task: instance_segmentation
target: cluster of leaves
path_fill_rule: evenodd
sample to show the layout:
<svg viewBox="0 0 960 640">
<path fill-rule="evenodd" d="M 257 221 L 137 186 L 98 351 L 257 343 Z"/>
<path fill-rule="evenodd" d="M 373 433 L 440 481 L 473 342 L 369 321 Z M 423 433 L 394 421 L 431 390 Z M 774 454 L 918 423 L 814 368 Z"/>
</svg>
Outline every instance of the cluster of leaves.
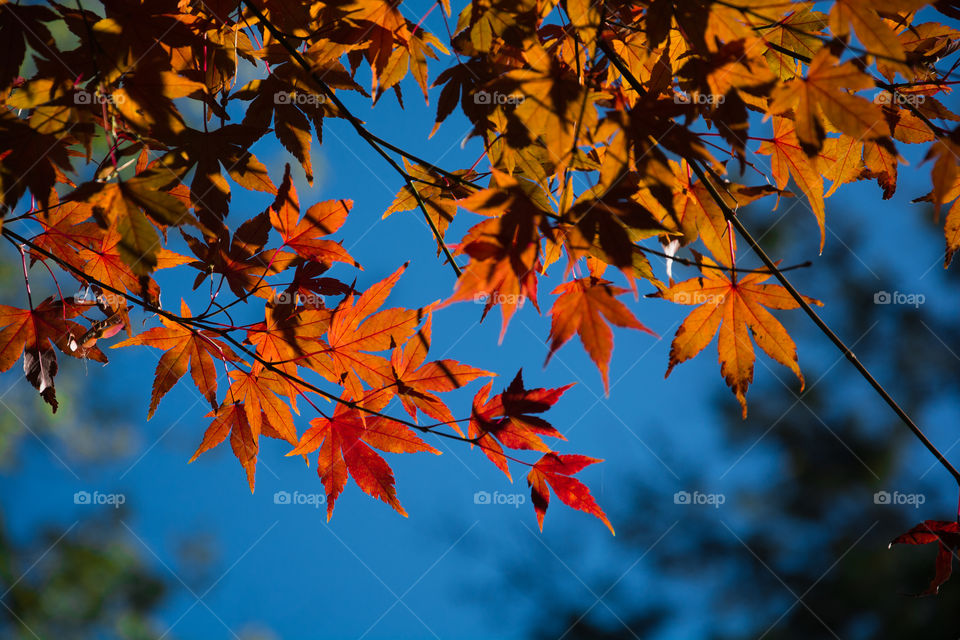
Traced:
<svg viewBox="0 0 960 640">
<path fill-rule="evenodd" d="M 96 341 L 125 328 L 129 337 L 113 347 L 144 345 L 162 349 L 148 414 L 187 371 L 213 412 L 196 456 L 228 439 L 253 488 L 260 435 L 287 440 L 297 455 L 316 451 L 330 511 L 349 478 L 402 513 L 391 469 L 378 453 L 438 452 L 416 432 L 458 439 L 476 446 L 509 477 L 508 460 L 525 464 L 540 525 L 552 489 L 564 503 L 607 520 L 583 484 L 571 477 L 595 459 L 554 452 L 542 439 L 562 434 L 538 415 L 557 402 L 564 389 L 526 389 L 520 376 L 491 399 L 492 382 L 476 393 L 466 434 L 439 395 L 493 374 L 449 360 L 426 362 L 434 307 L 382 309 L 403 268 L 362 292 L 326 271 L 360 266 L 333 237 L 351 214 L 352 200 L 328 200 L 300 209 L 289 165 L 280 179 L 250 152 L 256 142 L 274 135 L 312 182 L 312 139 L 322 140 L 324 118 L 340 118 L 390 164 L 404 183 L 384 216 L 419 210 L 431 226 L 439 251 L 459 277 L 444 305 L 480 297 L 500 309 L 504 331 L 524 300 L 539 310 L 538 281 L 550 272 L 564 277 L 551 308 L 550 357 L 576 333 L 607 386 L 614 341 L 611 325 L 651 332 L 618 297 L 648 285 L 661 300 L 696 306 L 674 336 L 667 371 L 702 352 L 717 333 L 721 373 L 745 412 L 757 346 L 802 379 L 795 343 L 771 312 L 820 303 L 767 280 L 776 268 L 746 269 L 737 263 L 741 207 L 762 198 L 796 197 L 815 215 L 821 251 L 826 238 L 824 199 L 854 180 L 876 180 L 885 199 L 896 190 L 901 145 L 925 144 L 932 167 L 929 200 L 938 211 L 946 205 L 946 263 L 960 246 L 960 118 L 937 99 L 951 90 L 951 71 L 936 66 L 957 51 L 959 31 L 926 19 L 925 1 L 836 0 L 825 14 L 808 2 L 745 0 L 590 2 L 583 0 L 472 0 L 454 17 L 448 0 L 435 3 L 450 35 L 445 43 L 408 17 L 400 2 L 383 0 L 280 1 L 104 0 L 99 8 L 0 4 L 0 24 L 10 61 L 0 76 L 0 133 L 8 148 L 0 152 L 0 179 L 6 222 L 3 233 L 53 273 L 55 268 L 94 288 L 94 301 L 53 296 L 27 309 L 2 308 L 0 369 L 7 370 L 23 355 L 27 377 L 54 407 L 54 344 L 70 355 L 107 361 Z M 376 103 L 390 89 L 403 106 L 402 83 L 409 74 L 427 100 L 436 87 L 436 131 L 455 110 L 468 119 L 484 153 L 471 168 L 447 171 L 371 134 L 338 97 L 348 92 Z M 161 308 L 154 271 L 167 268 L 195 272 L 195 287 L 211 278 L 210 303 L 195 317 L 184 302 L 178 315 Z M 231 211 L 232 185 L 273 196 L 273 205 L 247 220 Z M 132 303 L 158 316 L 161 325 L 134 336 L 127 312 Z M 263 321 L 245 325 L 225 322 L 233 305 L 263 304 Z M 461 215 L 478 216 L 460 242 L 447 244 L 450 222 Z M 300 397 L 319 415 L 299 436 L 293 418 Z M 676 283 L 670 271 L 675 261 L 698 268 L 698 276 Z M 667 283 L 656 276 L 647 255 L 667 255 Z M 509 457 L 503 448 L 542 452 L 534 464 Z M 338 402 L 332 415 L 324 414 L 310 398 L 319 395 Z M 222 395 L 217 380 L 221 363 L 231 382 Z M 397 398 L 410 420 L 385 412 Z M 168 249 L 181 239 L 194 257 Z M 749 168 L 758 184 L 740 184 Z M 10 230 L 13 221 L 40 232 Z M 236 87 L 248 70 L 256 79 Z"/>
</svg>

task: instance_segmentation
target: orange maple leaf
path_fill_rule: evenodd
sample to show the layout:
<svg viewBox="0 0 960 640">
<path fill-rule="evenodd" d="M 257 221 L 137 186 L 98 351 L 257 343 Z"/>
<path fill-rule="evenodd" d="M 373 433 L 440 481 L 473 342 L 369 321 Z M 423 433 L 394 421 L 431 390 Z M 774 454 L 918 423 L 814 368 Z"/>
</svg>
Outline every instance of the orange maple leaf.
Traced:
<svg viewBox="0 0 960 640">
<path fill-rule="evenodd" d="M 404 265 L 393 274 L 370 287 L 359 298 L 351 294 L 333 311 L 326 334 L 326 341 L 305 331 L 303 340 L 320 346 L 306 353 L 305 361 L 328 380 L 344 387 L 348 398 L 359 401 L 366 395 L 363 386 L 364 382 L 372 388 L 378 388 L 392 381 L 387 374 L 389 367 L 386 359 L 372 352 L 384 351 L 406 341 L 421 319 L 424 310 L 393 308 L 378 311 L 405 269 Z"/>
<path fill-rule="evenodd" d="M 803 389 L 803 377 L 799 367 L 796 347 L 786 330 L 766 309 L 793 309 L 800 306 L 783 286 L 770 284 L 760 284 L 771 277 L 767 274 L 750 273 L 736 280 L 725 272 L 711 267 L 717 266 L 705 257 L 703 275 L 677 284 L 669 288 L 651 295 L 684 305 L 699 305 L 684 321 L 677 331 L 671 346 L 669 366 L 664 377 L 668 376 L 674 367 L 700 353 L 719 331 L 718 345 L 721 373 L 741 404 L 744 418 L 748 415 L 745 394 L 752 381 L 755 353 L 747 331 L 748 327 L 757 344 L 772 358 L 792 370 L 799 379 Z M 803 296 L 808 304 L 823 305 L 820 301 Z"/>
<path fill-rule="evenodd" d="M 823 176 L 817 165 L 817 156 L 810 157 L 803 149 L 795 133 L 794 123 L 785 118 L 775 117 L 773 121 L 773 138 L 761 144 L 755 153 L 771 156 L 771 173 L 778 188 L 785 189 L 791 176 L 807 197 L 820 229 L 820 248 L 821 254 L 825 241 L 825 216 Z M 836 145 L 831 138 L 819 152 L 827 153 L 835 148 L 831 145 Z M 859 165 L 859 155 L 856 163 Z"/>
<path fill-rule="evenodd" d="M 887 135 L 889 128 L 879 106 L 852 92 L 874 87 L 874 81 L 853 61 L 837 64 L 838 60 L 827 48 L 823 48 L 813 58 L 808 68 L 806 77 L 797 77 L 786 83 L 777 86 L 773 93 L 769 109 L 771 114 L 781 114 L 794 107 L 796 135 L 806 155 L 814 156 L 822 147 L 827 130 L 821 118 L 820 111 L 824 114 L 831 124 L 842 132 L 859 139 L 869 139 Z"/>
<path fill-rule="evenodd" d="M 305 258 L 329 264 L 333 262 L 343 262 L 361 267 L 338 242 L 319 238 L 335 232 L 342 226 L 353 204 L 353 200 L 331 200 L 314 204 L 306 212 L 300 220 L 300 210 L 295 188 L 290 177 L 290 165 L 287 164 L 283 180 L 276 199 L 270 208 L 270 220 L 273 227 L 279 231 L 283 239 L 283 244 Z"/>
<path fill-rule="evenodd" d="M 216 339 L 213 332 L 195 330 L 161 316 L 160 320 L 164 327 L 155 327 L 112 346 L 116 348 L 137 345 L 145 345 L 165 350 L 158 363 L 148 413 L 148 419 L 153 415 L 161 399 L 189 369 L 194 383 L 213 408 L 217 410 L 217 373 L 214 359 L 236 361 L 240 360 L 227 345 Z M 181 300 L 181 318 L 191 318 L 190 308 Z"/>
<path fill-rule="evenodd" d="M 551 309 L 552 322 L 550 336 L 551 344 L 547 362 L 557 350 L 571 338 L 574 332 L 578 334 L 584 347 L 602 374 L 605 390 L 609 392 L 609 364 L 613 350 L 613 336 L 609 324 L 627 328 L 637 329 L 658 337 L 655 333 L 638 321 L 629 309 L 614 296 L 629 293 L 628 289 L 614 286 L 609 281 L 593 276 L 561 284 L 552 292 L 560 295 Z"/>
<path fill-rule="evenodd" d="M 232 449 L 245 471 L 251 492 L 255 489 L 255 474 L 260 435 L 284 440 L 295 445 L 297 437 L 291 414 L 287 406 L 276 394 L 284 393 L 285 389 L 276 373 L 263 371 L 233 371 L 230 376 L 234 381 L 226 394 L 229 401 L 206 416 L 215 418 L 205 433 L 201 443 L 189 462 L 193 462 L 201 454 L 219 445 L 230 435 Z"/>
<path fill-rule="evenodd" d="M 422 328 L 402 347 L 398 345 L 392 352 L 388 375 L 394 381 L 377 392 L 371 393 L 368 398 L 380 395 L 396 395 L 401 401 L 404 408 L 413 419 L 417 419 L 417 409 L 438 421 L 447 424 L 462 434 L 448 407 L 434 392 L 447 392 L 462 387 L 477 378 L 496 374 L 447 359 L 425 362 L 430 347 L 432 318 L 431 314 Z"/>
</svg>

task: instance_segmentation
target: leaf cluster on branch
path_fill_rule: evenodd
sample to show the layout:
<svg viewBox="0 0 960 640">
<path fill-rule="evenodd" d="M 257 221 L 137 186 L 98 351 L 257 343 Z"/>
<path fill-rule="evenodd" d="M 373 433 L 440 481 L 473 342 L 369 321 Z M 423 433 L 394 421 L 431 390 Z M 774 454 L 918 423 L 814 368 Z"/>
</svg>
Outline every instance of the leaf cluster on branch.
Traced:
<svg viewBox="0 0 960 640">
<path fill-rule="evenodd" d="M 798 292 L 748 231 L 741 208 L 760 199 L 774 207 L 789 197 L 815 216 L 820 251 L 826 242 L 825 199 L 850 182 L 875 179 L 883 199 L 894 195 L 903 145 L 925 145 L 932 189 L 919 197 L 945 213 L 945 266 L 960 247 L 960 119 L 942 101 L 952 89 L 960 31 L 934 21 L 923 0 L 836 0 L 823 13 L 811 2 L 736 0 L 611 2 L 580 0 L 473 0 L 454 11 L 448 0 L 432 3 L 446 34 L 438 38 L 398 0 L 103 0 L 94 8 L 51 1 L 44 5 L 0 4 L 0 36 L 8 43 L 0 83 L 0 177 L 4 235 L 20 250 L 28 308 L 0 307 L 0 371 L 23 358 L 25 375 L 55 411 L 56 348 L 70 356 L 107 362 L 98 342 L 126 330 L 117 348 L 148 346 L 162 350 L 147 415 L 186 372 L 211 408 L 211 422 L 194 457 L 228 440 L 253 490 L 260 435 L 284 440 L 303 456 L 319 450 L 317 465 L 332 510 L 348 479 L 403 514 L 390 466 L 379 453 L 439 452 L 421 437 L 445 437 L 475 446 L 510 478 L 510 463 L 525 465 L 540 527 L 552 490 L 563 503 L 609 522 L 582 483 L 572 477 L 596 459 L 552 450 L 563 433 L 541 417 L 567 389 L 527 389 L 520 375 L 493 397 L 491 381 L 477 392 L 467 418 L 438 396 L 495 374 L 450 359 L 428 361 L 434 311 L 457 301 L 480 300 L 500 310 L 503 332 L 524 302 L 551 314 L 548 359 L 577 333 L 607 388 L 614 326 L 653 333 L 619 297 L 652 286 L 650 297 L 695 307 L 673 337 L 668 370 L 700 353 L 717 334 L 721 373 L 745 412 L 757 347 L 803 380 L 795 343 L 770 310 L 803 309 L 958 482 L 960 475 L 811 307 L 821 303 Z M 444 301 L 413 309 L 385 306 L 405 266 L 361 292 L 341 274 L 360 267 L 337 235 L 354 208 L 349 195 L 300 206 L 293 175 L 313 181 L 312 151 L 330 118 L 340 120 L 396 174 L 398 193 L 383 217 L 417 210 L 431 230 L 441 259 L 457 276 Z M 391 92 L 401 105 L 410 82 L 437 105 L 433 133 L 455 112 L 468 120 L 482 153 L 472 166 L 443 168 L 375 134 L 343 101 L 377 103 Z M 191 274 L 196 289 L 209 279 L 210 295 L 175 313 L 161 306 L 156 270 Z M 294 168 L 266 167 L 250 149 L 275 138 L 290 155 Z M 237 189 L 268 194 L 274 203 L 249 218 L 232 206 Z M 538 282 L 548 274 L 564 278 L 550 307 L 538 296 Z M 49 273 L 56 288 L 35 304 L 30 293 L 38 273 Z M 136 334 L 128 314 L 138 306 L 160 324 Z M 262 307 L 262 321 L 237 325 L 229 311 Z M 459 242 L 448 242 L 452 221 L 461 216 L 472 224 Z M 675 283 L 673 263 L 696 267 L 698 276 Z M 762 260 L 757 268 L 737 264 L 743 245 Z M 308 411 L 312 427 L 298 434 L 292 414 Z M 77 280 L 84 295 L 64 296 L 63 278 Z M 665 283 L 647 256 L 666 257 Z M 539 452 L 540 460 L 526 461 L 504 450 Z M 316 406 L 317 396 L 336 402 L 332 414 Z"/>
</svg>

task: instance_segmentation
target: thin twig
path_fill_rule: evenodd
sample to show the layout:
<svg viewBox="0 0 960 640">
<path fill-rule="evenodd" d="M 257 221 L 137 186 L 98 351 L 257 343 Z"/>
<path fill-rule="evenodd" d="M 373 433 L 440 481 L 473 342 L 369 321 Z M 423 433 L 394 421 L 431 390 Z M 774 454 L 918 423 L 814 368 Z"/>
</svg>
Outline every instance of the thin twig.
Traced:
<svg viewBox="0 0 960 640">
<path fill-rule="evenodd" d="M 695 159 L 685 158 L 712 198 L 720 208 L 726 219 L 737 231 L 815 324 L 854 366 L 861 375 L 890 407 L 900 419 L 953 477 L 960 486 L 960 472 L 953 466 L 862 363 L 857 358 L 850 348 L 838 337 L 813 309 L 756 241 L 726 202 Z M 643 88 L 619 57 L 606 42 L 600 39 L 598 46 L 638 93 L 644 94 Z"/>
<path fill-rule="evenodd" d="M 101 288 L 123 298 L 150 313 L 154 313 L 185 327 L 209 331 L 216 334 L 261 364 L 266 368 L 296 384 L 349 408 L 375 416 L 395 421 L 411 428 L 445 437 L 471 442 L 472 439 L 432 431 L 411 421 L 394 417 L 372 409 L 367 408 L 353 401 L 343 399 L 279 368 L 271 361 L 264 359 L 232 336 L 227 329 L 211 325 L 194 318 L 185 318 L 165 310 L 134 295 L 116 288 L 89 275 L 55 255 L 7 228 L 3 228 L 0 233 L 12 241 L 29 247 L 32 251 L 53 260 L 62 268 L 79 276 L 89 283 L 95 284 Z"/>
<path fill-rule="evenodd" d="M 936 458 L 960 485 L 960 472 L 944 456 L 919 427 L 859 360 L 851 350 L 821 318 L 776 266 L 774 262 L 766 253 L 728 206 L 721 195 L 696 162 L 689 162 L 694 171 L 720 207 L 725 217 L 734 227 L 748 245 L 759 257 L 821 331 L 827 336 L 891 408 L 901 420 Z"/>
<path fill-rule="evenodd" d="M 410 176 L 374 139 L 372 135 L 363 125 L 359 119 L 350 112 L 335 93 L 311 67 L 301 54 L 288 40 L 284 34 L 272 24 L 251 0 L 241 0 L 262 25 L 270 32 L 317 85 L 325 96 L 330 99 L 340 112 L 368 144 L 372 148 L 391 165 L 394 170 L 401 175 L 412 192 L 442 251 L 458 278 L 462 273 L 436 225 L 431 218 L 424 202 Z"/>
</svg>

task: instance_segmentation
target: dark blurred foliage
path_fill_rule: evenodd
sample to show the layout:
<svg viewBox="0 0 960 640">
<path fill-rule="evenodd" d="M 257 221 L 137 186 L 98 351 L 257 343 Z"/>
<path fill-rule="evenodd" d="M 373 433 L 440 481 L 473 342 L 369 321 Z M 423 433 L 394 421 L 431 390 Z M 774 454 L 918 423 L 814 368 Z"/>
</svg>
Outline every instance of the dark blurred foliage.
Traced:
<svg viewBox="0 0 960 640">
<path fill-rule="evenodd" d="M 786 371 L 759 355 L 749 399 L 749 418 L 743 421 L 726 389 L 716 395 L 716 450 L 661 452 L 680 478 L 676 483 L 657 463 L 634 479 L 634 501 L 619 509 L 617 538 L 589 537 L 590 547 L 582 552 L 607 556 L 606 567 L 583 581 L 584 589 L 571 596 L 569 568 L 555 566 L 556 576 L 528 575 L 519 566 L 505 578 L 530 601 L 554 603 L 533 616 L 531 637 L 571 640 L 682 637 L 691 620 L 699 621 L 695 637 L 722 639 L 793 639 L 960 638 L 960 577 L 955 576 L 936 597 L 913 598 L 933 577 L 934 546 L 886 548 L 890 539 L 924 519 L 952 520 L 956 512 L 957 485 L 800 311 L 779 315 L 797 342 L 808 388 L 802 393 Z M 828 237 L 827 250 L 812 269 L 790 274 L 801 288 L 829 302 L 822 315 L 944 451 L 951 448 L 957 435 L 960 326 L 955 315 L 960 292 L 956 277 L 933 274 L 939 297 L 919 306 L 873 304 L 876 291 L 898 289 L 882 260 L 869 261 Z M 720 508 L 674 504 L 673 491 L 724 492 L 727 501 Z M 873 495 L 879 491 L 925 495 L 923 506 L 877 504 Z M 765 235 L 764 244 L 778 251 L 777 237 L 792 233 L 787 224 Z M 855 248 L 855 227 L 836 232 Z M 678 407 L 675 429 L 683 429 L 683 407 Z M 916 290 L 930 290 L 934 283 L 914 283 Z M 946 455 L 958 461 L 960 446 Z M 715 342 L 700 357 L 710 358 Z"/>
<path fill-rule="evenodd" d="M 15 538 L 7 527 L 6 505 L 0 507 L 0 637 L 32 639 L 117 638 L 136 640 L 161 637 L 164 627 L 157 624 L 153 615 L 168 593 L 166 581 L 143 559 L 143 550 L 122 525 L 120 517 L 126 510 L 95 510 L 95 516 L 59 529 L 51 524 Z M 129 409 L 124 402 L 92 403 L 78 400 L 92 395 L 94 385 L 79 367 L 62 371 L 58 384 L 78 401 L 66 403 L 54 417 L 34 393 L 22 393 L 24 382 L 18 376 L 11 387 L 0 389 L 0 469 L 5 475 L 16 473 L 24 456 L 33 448 L 55 451 L 56 455 L 80 467 L 125 457 L 137 449 L 137 437 L 127 418 Z M 0 303 L 23 304 L 22 275 L 15 254 L 0 267 Z M 49 464 L 59 464 L 52 455 Z"/>
<path fill-rule="evenodd" d="M 26 544 L 15 544 L 4 528 L 0 530 L 0 585 L 5 593 L 0 611 L 0 631 L 4 638 L 111 638 L 136 640 L 161 637 L 163 630 L 152 615 L 167 593 L 166 584 L 143 561 L 128 537 L 120 534 L 123 530 L 117 516 L 109 518 L 91 519 L 66 531 L 51 528 L 36 535 Z"/>
</svg>

